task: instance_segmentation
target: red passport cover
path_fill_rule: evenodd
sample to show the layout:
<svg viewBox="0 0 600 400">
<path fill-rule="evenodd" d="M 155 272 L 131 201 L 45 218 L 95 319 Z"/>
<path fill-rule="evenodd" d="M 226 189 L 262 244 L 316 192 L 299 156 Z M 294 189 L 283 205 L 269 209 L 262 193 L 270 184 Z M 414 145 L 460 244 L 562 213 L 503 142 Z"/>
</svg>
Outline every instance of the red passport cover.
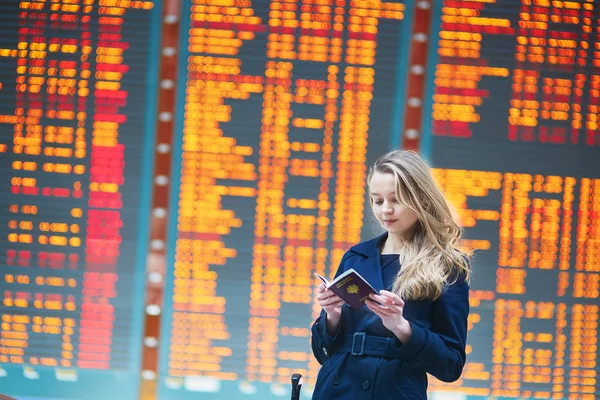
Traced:
<svg viewBox="0 0 600 400">
<path fill-rule="evenodd" d="M 335 279 L 334 281 L 330 282 L 318 274 L 314 273 L 325 285 L 335 293 L 351 307 L 356 308 L 362 307 L 367 299 L 369 299 L 369 294 L 372 293 L 379 294 L 360 274 L 353 269 L 349 269 Z"/>
</svg>

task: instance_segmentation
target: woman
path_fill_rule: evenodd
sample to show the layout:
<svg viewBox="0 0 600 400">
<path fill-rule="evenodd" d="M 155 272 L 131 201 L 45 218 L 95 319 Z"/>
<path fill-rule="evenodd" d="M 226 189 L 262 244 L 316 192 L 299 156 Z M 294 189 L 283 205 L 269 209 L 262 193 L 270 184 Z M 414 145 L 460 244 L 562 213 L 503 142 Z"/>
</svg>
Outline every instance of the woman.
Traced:
<svg viewBox="0 0 600 400">
<path fill-rule="evenodd" d="M 387 232 L 381 236 L 353 247 L 343 256 L 337 275 L 353 267 L 378 291 L 362 308 L 350 308 L 336 295 L 321 285 L 317 298 L 323 310 L 312 327 L 312 346 L 314 355 L 322 365 L 317 378 L 313 399 L 407 399 L 426 400 L 427 372 L 445 382 L 455 381 L 460 377 L 465 361 L 465 350 L 469 309 L 469 267 L 467 259 L 456 247 L 462 231 L 453 219 L 453 211 L 433 180 L 428 166 L 416 153 L 408 151 L 393 151 L 379 158 L 372 167 L 368 179 L 371 204 L 374 215 Z"/>
</svg>

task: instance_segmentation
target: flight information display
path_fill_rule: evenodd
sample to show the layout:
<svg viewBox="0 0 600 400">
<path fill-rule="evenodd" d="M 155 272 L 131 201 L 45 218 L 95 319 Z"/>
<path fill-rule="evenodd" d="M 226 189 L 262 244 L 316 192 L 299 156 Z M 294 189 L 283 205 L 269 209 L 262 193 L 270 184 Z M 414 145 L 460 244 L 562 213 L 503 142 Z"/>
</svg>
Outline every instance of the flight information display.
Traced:
<svg viewBox="0 0 600 400">
<path fill-rule="evenodd" d="M 345 0 L 293 0 L 249 1 L 187 0 L 183 5 L 177 125 L 172 186 L 173 211 L 169 236 L 169 257 L 161 340 L 159 380 L 159 399 L 235 398 L 276 398 L 289 395 L 291 374 L 299 371 L 305 378 L 304 395 L 310 396 L 319 367 L 310 350 L 310 323 L 321 311 L 314 301 L 316 285 L 313 273 L 334 274 L 344 252 L 363 237 L 379 234 L 366 203 L 365 183 L 368 165 L 381 154 L 399 145 L 412 14 L 412 2 Z"/>
<path fill-rule="evenodd" d="M 436 177 L 458 210 L 466 235 L 463 246 L 474 251 L 468 359 L 462 378 L 454 384 L 456 391 L 477 397 L 593 400 L 598 392 L 598 329 L 600 282 L 600 132 L 598 128 L 600 109 L 600 1 L 494 0 L 445 0 L 435 7 L 424 120 L 423 152 L 435 167 Z M 432 381 L 432 390 L 449 390 L 447 385 Z"/>
<path fill-rule="evenodd" d="M 0 4 L 0 287 L 0 393 L 24 399 L 133 399 L 138 396 L 143 318 L 143 291 L 148 219 L 155 107 L 157 42 L 160 6 L 151 1 L 91 0 L 3 0 Z"/>
</svg>

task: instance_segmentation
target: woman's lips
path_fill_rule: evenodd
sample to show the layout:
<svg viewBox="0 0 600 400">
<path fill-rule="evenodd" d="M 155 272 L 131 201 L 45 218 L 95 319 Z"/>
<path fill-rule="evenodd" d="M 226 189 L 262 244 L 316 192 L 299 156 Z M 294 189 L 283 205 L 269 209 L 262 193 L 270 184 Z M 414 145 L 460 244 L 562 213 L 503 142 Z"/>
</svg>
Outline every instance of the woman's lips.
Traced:
<svg viewBox="0 0 600 400">
<path fill-rule="evenodd" d="M 398 220 L 383 220 L 384 225 L 391 225 L 397 221 Z"/>
</svg>

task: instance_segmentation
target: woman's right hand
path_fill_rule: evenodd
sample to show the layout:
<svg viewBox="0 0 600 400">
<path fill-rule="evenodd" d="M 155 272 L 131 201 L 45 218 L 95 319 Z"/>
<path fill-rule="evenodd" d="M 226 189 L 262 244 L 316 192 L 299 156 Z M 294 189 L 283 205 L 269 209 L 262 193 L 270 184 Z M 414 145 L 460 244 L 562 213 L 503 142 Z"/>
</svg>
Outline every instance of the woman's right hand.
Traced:
<svg viewBox="0 0 600 400">
<path fill-rule="evenodd" d="M 331 290 L 327 290 L 324 284 L 321 284 L 318 289 L 317 299 L 320 305 L 325 311 L 327 315 L 327 331 L 331 336 L 336 331 L 340 320 L 342 307 L 345 302 Z"/>
</svg>

